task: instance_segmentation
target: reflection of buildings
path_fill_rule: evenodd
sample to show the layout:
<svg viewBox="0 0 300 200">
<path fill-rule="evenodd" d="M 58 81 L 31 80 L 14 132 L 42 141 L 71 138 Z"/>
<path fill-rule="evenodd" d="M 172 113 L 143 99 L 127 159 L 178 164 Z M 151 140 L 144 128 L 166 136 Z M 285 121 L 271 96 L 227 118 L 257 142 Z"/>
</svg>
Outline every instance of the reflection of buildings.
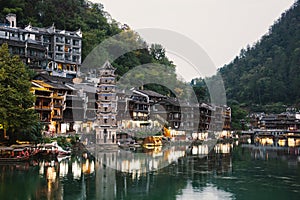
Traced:
<svg viewBox="0 0 300 200">
<path fill-rule="evenodd" d="M 45 161 L 39 163 L 40 175 L 47 183 L 42 185 L 38 195 L 39 199 L 108 199 L 126 199 L 131 192 L 147 193 L 147 196 L 151 196 L 151 193 L 158 187 L 163 187 L 168 188 L 161 197 L 170 197 L 172 192 L 177 193 L 177 188 L 184 188 L 187 180 L 193 180 L 205 174 L 208 176 L 218 173 L 230 172 L 231 166 L 230 153 L 231 145 L 221 144 L 215 147 L 217 153 L 208 154 L 206 158 L 202 158 L 186 155 L 187 146 L 174 146 L 169 149 L 160 149 L 139 153 L 111 151 L 113 152 L 97 152 L 95 155 L 95 162 L 85 157 L 75 157 L 57 162 L 49 162 Z M 183 178 L 178 182 L 178 176 Z M 170 181 L 174 178 L 176 181 Z"/>
<path fill-rule="evenodd" d="M 232 148 L 232 144 L 218 144 L 215 148 L 216 152 L 213 151 L 205 157 L 191 156 L 187 156 L 186 153 L 187 147 L 184 149 L 174 149 L 163 155 L 157 153 L 151 154 L 162 158 L 167 157 L 171 158 L 175 158 L 172 163 L 176 162 L 177 163 L 167 167 L 158 169 L 151 173 L 143 173 L 133 172 L 126 174 L 118 171 L 117 182 L 117 195 L 118 199 L 128 199 L 132 196 L 148 197 L 150 199 L 167 199 L 173 196 L 177 196 L 171 193 L 180 194 L 181 189 L 185 188 L 187 183 L 191 181 L 194 187 L 198 184 L 202 186 L 206 185 L 206 181 L 203 181 L 216 174 L 223 173 L 227 173 L 232 171 L 232 161 L 231 156 Z M 133 166 L 137 165 L 137 159 L 131 159 L 136 162 L 130 162 Z M 162 191 L 158 195 L 156 191 Z M 129 166 L 127 162 L 125 166 Z"/>
<path fill-rule="evenodd" d="M 246 134 L 249 134 L 249 138 L 251 137 L 253 143 L 264 146 L 284 147 L 299 147 L 300 145 L 300 135 L 298 132 L 292 131 L 276 130 L 278 129 L 272 130 L 265 130 L 257 129 Z M 245 131 L 243 135 L 246 135 Z"/>
<path fill-rule="evenodd" d="M 250 152 L 251 157 L 255 159 L 256 160 L 266 160 L 273 159 L 278 160 L 278 159 L 282 160 L 296 163 L 298 165 L 300 153 L 300 148 L 298 147 L 282 147 L 276 146 L 278 147 L 272 146 L 265 146 L 257 145 L 259 146 L 251 145 L 243 145 L 242 147 L 245 149 L 249 150 Z"/>
<path fill-rule="evenodd" d="M 89 159 L 83 158 L 78 158 L 74 159 L 65 159 L 59 162 L 53 160 L 51 161 L 40 161 L 39 166 L 39 172 L 40 176 L 46 179 L 47 185 L 35 195 L 37 199 L 64 199 L 65 196 L 64 191 L 73 191 L 72 185 L 62 183 L 64 178 L 70 178 L 74 180 L 81 181 L 83 183 L 78 190 L 75 194 L 72 194 L 75 199 L 81 199 L 84 197 L 88 197 L 89 194 L 87 194 L 84 176 L 86 175 L 90 175 L 95 173 L 95 166 L 94 161 Z"/>
<path fill-rule="evenodd" d="M 146 172 L 156 171 L 161 169 L 173 163 L 178 161 L 178 159 L 185 156 L 185 151 L 187 147 L 183 146 L 175 146 L 169 149 L 163 150 L 161 148 L 153 149 L 155 150 L 139 153 L 134 153 L 127 151 L 123 151 L 97 152 L 95 156 L 96 158 L 96 162 L 95 179 L 96 177 L 95 187 L 97 188 L 96 193 L 97 199 L 117 199 L 117 192 L 123 190 L 127 190 L 127 180 L 129 185 L 133 180 L 139 181 L 145 177 L 148 173 Z M 118 180 L 117 173 L 123 173 L 124 180 Z M 144 187 L 144 183 L 141 183 L 141 187 L 145 188 Z M 131 176 L 129 180 L 127 179 L 128 175 Z"/>
<path fill-rule="evenodd" d="M 147 172 L 160 169 L 169 165 L 174 162 L 177 162 L 178 159 L 185 156 L 185 154 L 187 147 L 185 146 L 174 146 L 167 149 L 163 149 L 160 147 L 155 148 L 152 150 L 146 150 L 140 153 L 133 153 L 129 151 L 120 151 L 101 153 L 103 152 L 98 152 L 96 157 L 100 164 L 104 164 L 108 167 L 118 170 L 118 171 L 131 173 L 139 175 Z"/>
<path fill-rule="evenodd" d="M 211 149 L 212 148 L 205 144 L 200 145 L 192 146 L 190 153 L 192 157 L 193 158 L 191 163 L 201 160 L 202 164 L 200 166 L 194 165 L 191 166 L 193 170 L 201 171 L 205 170 L 206 171 L 214 171 L 217 173 L 231 172 L 232 170 L 232 159 L 231 155 L 233 148 L 233 144 L 229 143 L 218 143 Z"/>
<path fill-rule="evenodd" d="M 107 153 L 109 154 L 104 154 L 103 157 L 99 157 L 96 159 L 101 159 L 97 161 L 96 162 L 95 180 L 96 194 L 96 199 L 116 199 L 116 173 L 115 168 L 111 168 L 110 166 L 114 164 L 111 162 L 116 162 L 115 158 L 113 153 Z M 101 160 L 105 159 L 105 161 Z"/>
<path fill-rule="evenodd" d="M 96 156 L 97 158 L 98 165 L 106 164 L 106 167 L 118 170 L 118 171 L 123 172 L 132 173 L 132 178 L 139 177 L 147 172 L 154 171 L 161 169 L 173 163 L 177 163 L 179 159 L 184 159 L 188 157 L 201 159 L 206 158 L 207 160 L 207 165 L 213 170 L 218 166 L 222 168 L 222 171 L 231 171 L 231 154 L 233 146 L 232 144 L 217 144 L 213 149 L 209 149 L 208 145 L 200 145 L 191 150 L 191 155 L 187 154 L 188 150 L 188 146 L 173 146 L 167 149 L 159 148 L 139 153 L 133 153 L 129 151 L 102 152 L 98 152 Z"/>
</svg>

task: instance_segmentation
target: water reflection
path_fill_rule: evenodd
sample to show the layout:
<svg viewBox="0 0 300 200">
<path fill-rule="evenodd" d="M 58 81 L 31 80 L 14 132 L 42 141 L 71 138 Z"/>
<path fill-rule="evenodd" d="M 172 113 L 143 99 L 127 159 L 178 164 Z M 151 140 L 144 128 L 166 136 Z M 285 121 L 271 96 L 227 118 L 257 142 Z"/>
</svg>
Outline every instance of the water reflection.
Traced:
<svg viewBox="0 0 300 200">
<path fill-rule="evenodd" d="M 209 199 L 286 199 L 287 195 L 291 199 L 299 197 L 300 191 L 300 178 L 299 169 L 300 156 L 299 148 L 291 147 L 252 145 L 239 145 L 231 143 L 218 143 L 210 152 L 205 144 L 197 145 L 192 147 L 186 146 L 172 146 L 168 148 L 158 148 L 151 150 L 143 150 L 134 152 L 126 151 L 97 152 L 94 159 L 86 155 L 69 157 L 61 160 L 42 160 L 20 165 L 0 165 L 0 199 L 125 199 Z M 22 193 L 14 191 L 23 191 Z"/>
<path fill-rule="evenodd" d="M 106 165 L 106 166 L 117 170 L 123 172 L 138 174 L 146 173 L 152 171 L 158 170 L 167 166 L 174 162 L 177 162 L 179 158 L 186 156 L 186 152 L 189 146 L 171 146 L 164 149 L 161 147 L 156 147 L 153 149 L 141 149 L 140 151 L 136 152 L 122 150 L 107 152 L 100 151 L 96 151 L 95 155 L 96 159 L 100 165 Z"/>
<path fill-rule="evenodd" d="M 193 188 L 191 183 L 189 181 L 187 185 L 182 191 L 182 194 L 178 195 L 176 195 L 176 199 L 181 200 L 197 200 L 202 199 L 217 200 L 221 199 L 224 200 L 228 200 L 233 199 L 233 194 L 220 189 L 215 185 L 213 184 L 208 184 L 204 187 L 200 189 L 194 188 Z"/>
<path fill-rule="evenodd" d="M 65 179 L 69 181 L 74 180 L 83 180 L 83 175 L 89 175 L 94 173 L 94 160 L 83 157 L 68 157 L 59 161 L 55 160 L 42 160 L 38 162 L 38 166 L 39 170 L 38 170 L 40 178 L 40 184 L 38 188 L 42 188 L 36 192 L 36 197 L 43 199 L 64 199 L 65 194 L 64 193 L 64 189 L 69 186 L 63 184 L 65 183 L 62 181 Z"/>
<path fill-rule="evenodd" d="M 116 199 L 196 199 L 210 197 L 213 199 L 231 199 L 233 194 L 220 188 L 209 182 L 215 176 L 226 174 L 227 177 L 232 171 L 232 163 L 231 154 L 233 146 L 232 144 L 217 144 L 211 152 L 207 151 L 208 147 L 207 145 L 197 145 L 192 147 L 186 146 L 180 150 L 175 147 L 168 149 L 167 153 L 160 157 L 161 160 L 168 160 L 173 161 L 168 167 L 158 169 L 149 173 L 144 173 L 140 172 L 137 176 L 135 173 L 119 173 L 117 181 L 117 188 L 123 188 L 118 190 Z M 176 158 L 175 161 L 171 158 Z"/>
<path fill-rule="evenodd" d="M 261 146 L 270 146 L 289 147 L 300 147 L 300 139 L 298 135 L 294 135 L 293 133 L 289 133 L 287 134 L 283 134 L 276 136 L 269 134 L 260 134 L 254 137 L 254 142 L 255 144 L 259 144 Z M 249 144 L 251 143 L 250 141 Z"/>
<path fill-rule="evenodd" d="M 215 145 L 214 149 L 215 153 L 220 154 L 230 154 L 233 149 L 233 143 L 219 143 Z"/>
</svg>

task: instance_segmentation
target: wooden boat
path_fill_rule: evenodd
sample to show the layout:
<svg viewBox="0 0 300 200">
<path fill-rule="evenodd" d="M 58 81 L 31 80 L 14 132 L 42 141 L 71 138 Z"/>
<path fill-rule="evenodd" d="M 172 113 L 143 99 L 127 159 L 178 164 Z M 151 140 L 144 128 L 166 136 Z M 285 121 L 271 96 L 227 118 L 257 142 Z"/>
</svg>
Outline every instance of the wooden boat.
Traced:
<svg viewBox="0 0 300 200">
<path fill-rule="evenodd" d="M 149 136 L 145 138 L 143 142 L 143 147 L 149 149 L 155 149 L 153 148 L 157 146 L 161 146 L 163 145 L 162 140 L 162 136 Z"/>
<path fill-rule="evenodd" d="M 45 156 L 50 156 L 67 155 L 71 155 L 71 151 L 64 150 L 62 147 L 57 144 L 57 142 L 51 142 L 53 143 L 39 144 L 37 146 L 38 150 L 40 155 Z"/>
<path fill-rule="evenodd" d="M 17 162 L 28 161 L 29 159 L 33 154 L 30 150 L 31 149 L 26 148 L 22 148 L 4 147 L 0 147 L 0 162 L 4 163 Z"/>
<path fill-rule="evenodd" d="M 141 145 L 131 138 L 126 138 L 124 139 L 120 138 L 122 139 L 118 139 L 117 143 L 120 148 L 127 150 L 135 150 L 137 148 L 141 147 Z"/>
</svg>

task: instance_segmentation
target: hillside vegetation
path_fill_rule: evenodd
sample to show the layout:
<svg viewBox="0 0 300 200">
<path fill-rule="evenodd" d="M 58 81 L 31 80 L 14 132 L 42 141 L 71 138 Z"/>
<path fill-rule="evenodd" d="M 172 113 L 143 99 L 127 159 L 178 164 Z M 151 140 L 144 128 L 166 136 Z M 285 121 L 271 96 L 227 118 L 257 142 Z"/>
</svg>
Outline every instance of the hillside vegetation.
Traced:
<svg viewBox="0 0 300 200">
<path fill-rule="evenodd" d="M 257 43 L 250 47 L 241 50 L 240 55 L 235 58 L 231 63 L 218 70 L 224 80 L 226 91 L 229 102 L 242 105 L 252 111 L 257 111 L 278 112 L 285 109 L 288 106 L 300 107 L 300 17 L 300 1 L 298 0 L 293 6 L 280 17 L 269 30 L 268 34 L 264 35 Z"/>
</svg>

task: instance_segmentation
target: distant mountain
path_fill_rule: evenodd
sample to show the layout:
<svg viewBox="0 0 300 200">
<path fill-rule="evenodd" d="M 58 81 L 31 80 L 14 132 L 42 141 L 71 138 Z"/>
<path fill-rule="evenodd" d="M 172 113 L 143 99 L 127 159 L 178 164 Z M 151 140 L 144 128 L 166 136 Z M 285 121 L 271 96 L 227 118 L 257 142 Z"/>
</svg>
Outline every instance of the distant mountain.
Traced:
<svg viewBox="0 0 300 200">
<path fill-rule="evenodd" d="M 231 63 L 219 69 L 219 72 L 223 78 L 229 102 L 235 102 L 243 105 L 253 111 L 263 111 L 273 106 L 273 107 L 296 106 L 300 106 L 300 0 L 297 0 L 289 10 L 282 14 L 281 18 L 275 22 L 273 26 L 269 29 L 269 33 L 265 35 L 254 45 L 241 50 L 240 55 L 235 58 Z"/>
</svg>

